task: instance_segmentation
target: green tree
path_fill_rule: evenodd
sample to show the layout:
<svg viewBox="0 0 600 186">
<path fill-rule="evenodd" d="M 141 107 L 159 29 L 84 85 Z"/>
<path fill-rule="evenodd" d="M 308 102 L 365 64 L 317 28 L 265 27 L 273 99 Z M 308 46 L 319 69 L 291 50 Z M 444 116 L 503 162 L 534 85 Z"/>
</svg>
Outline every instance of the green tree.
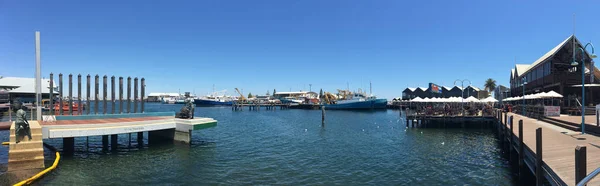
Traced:
<svg viewBox="0 0 600 186">
<path fill-rule="evenodd" d="M 319 96 L 320 100 L 322 98 L 323 94 L 322 88 L 321 90 L 320 88 Z"/>
<path fill-rule="evenodd" d="M 484 86 L 486 91 L 488 91 L 489 95 L 491 95 L 491 93 L 495 90 L 496 86 L 496 80 L 491 79 L 493 78 L 488 78 L 485 82 Z"/>
<path fill-rule="evenodd" d="M 254 97 L 253 96 L 250 92 L 247 97 L 250 98 Z"/>
<path fill-rule="evenodd" d="M 274 88 L 273 93 L 274 96 L 276 94 L 276 90 Z"/>
</svg>

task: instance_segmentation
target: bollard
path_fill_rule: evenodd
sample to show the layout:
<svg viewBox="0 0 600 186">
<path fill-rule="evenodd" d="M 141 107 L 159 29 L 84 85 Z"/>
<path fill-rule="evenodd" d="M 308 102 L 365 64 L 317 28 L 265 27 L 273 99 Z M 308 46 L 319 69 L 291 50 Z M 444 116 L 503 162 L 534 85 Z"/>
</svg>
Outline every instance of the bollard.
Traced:
<svg viewBox="0 0 600 186">
<path fill-rule="evenodd" d="M 98 102 L 99 96 L 99 75 L 96 75 L 95 78 L 95 92 L 94 99 L 95 107 L 94 107 L 95 109 L 94 114 L 98 114 L 99 104 L 99 100 Z"/>
<path fill-rule="evenodd" d="M 133 113 L 137 113 L 138 103 L 137 105 L 138 97 L 138 78 L 136 78 L 138 77 L 134 78 L 134 98 L 133 102 L 134 106 L 134 110 Z"/>
<path fill-rule="evenodd" d="M 123 112 L 123 77 L 119 77 L 119 113 L 122 114 Z"/>
<path fill-rule="evenodd" d="M 145 94 L 145 78 L 141 78 L 141 103 L 140 101 L 141 107 L 141 113 L 144 113 L 145 107 L 145 102 L 144 98 Z"/>
<path fill-rule="evenodd" d="M 524 162 L 524 151 L 523 132 L 523 122 L 522 118 L 519 122 L 518 126 L 519 128 L 519 155 L 518 156 L 519 180 L 521 184 L 522 186 L 523 184 L 525 171 Z"/>
<path fill-rule="evenodd" d="M 54 115 L 54 103 L 53 105 L 54 99 L 54 88 L 53 77 L 53 73 L 50 73 L 50 97 L 49 101 L 50 115 Z"/>
<path fill-rule="evenodd" d="M 512 163 L 514 162 L 513 157 L 513 139 L 514 131 L 513 124 L 514 116 L 510 116 L 509 121 L 509 125 L 510 129 L 508 137 L 509 151 L 509 162 Z"/>
<path fill-rule="evenodd" d="M 59 76 L 59 104 L 58 102 L 59 115 L 63 115 L 63 88 L 62 73 L 60 73 Z"/>
<path fill-rule="evenodd" d="M 73 104 L 72 87 L 72 74 L 69 74 L 68 87 L 69 100 L 68 104 L 69 110 L 69 115 L 73 115 Z"/>
<path fill-rule="evenodd" d="M 541 127 L 536 129 L 536 170 L 535 168 L 536 184 L 537 186 L 541 186 L 543 185 L 543 181 L 542 162 L 543 153 L 542 148 L 542 129 Z"/>
<path fill-rule="evenodd" d="M 131 106 L 130 108 L 131 100 L 131 77 L 128 77 L 127 80 L 127 113 L 131 113 Z"/>
<path fill-rule="evenodd" d="M 90 91 L 91 77 L 88 73 L 87 77 L 86 92 L 86 108 L 87 106 L 86 111 L 87 115 L 91 114 L 90 113 L 91 107 L 90 96 L 91 92 Z"/>
<path fill-rule="evenodd" d="M 107 112 L 107 77 L 105 74 L 103 77 L 103 99 L 102 97 L 103 103 L 103 114 L 106 114 Z"/>
<path fill-rule="evenodd" d="M 324 127 L 325 123 L 325 106 L 323 106 L 321 107 L 322 113 L 322 127 Z"/>
<path fill-rule="evenodd" d="M 78 102 L 77 101 L 78 105 L 77 110 L 78 115 L 81 115 L 82 113 L 83 108 L 81 96 L 82 96 L 81 93 L 82 93 L 81 90 L 81 74 L 78 74 L 78 100 L 77 98 Z"/>
<path fill-rule="evenodd" d="M 586 166 L 587 161 L 586 158 L 587 160 L 586 154 L 587 154 L 585 145 L 577 145 L 575 149 L 575 184 L 579 183 L 582 180 L 586 177 L 587 173 L 586 168 L 587 170 L 587 164 Z"/>
<path fill-rule="evenodd" d="M 111 76 L 111 114 L 115 114 L 116 105 L 114 104 L 116 104 L 115 99 L 115 76 Z"/>
</svg>

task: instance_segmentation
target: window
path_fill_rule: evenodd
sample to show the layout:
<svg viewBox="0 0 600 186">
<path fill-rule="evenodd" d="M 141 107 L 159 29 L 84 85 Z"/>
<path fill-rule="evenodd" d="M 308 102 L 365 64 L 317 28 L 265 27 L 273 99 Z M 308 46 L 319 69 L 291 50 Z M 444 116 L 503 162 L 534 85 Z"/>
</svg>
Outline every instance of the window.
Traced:
<svg viewBox="0 0 600 186">
<path fill-rule="evenodd" d="M 546 64 L 539 66 L 537 70 L 538 79 L 543 78 L 544 76 L 543 72 L 544 68 L 544 65 Z"/>
</svg>

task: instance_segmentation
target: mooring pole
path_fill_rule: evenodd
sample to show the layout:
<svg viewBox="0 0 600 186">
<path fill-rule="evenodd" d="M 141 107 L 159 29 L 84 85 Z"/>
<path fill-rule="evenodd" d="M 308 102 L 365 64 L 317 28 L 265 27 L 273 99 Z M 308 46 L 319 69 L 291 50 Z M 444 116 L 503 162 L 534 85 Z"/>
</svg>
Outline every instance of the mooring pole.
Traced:
<svg viewBox="0 0 600 186">
<path fill-rule="evenodd" d="M 73 104 L 72 87 L 72 74 L 69 74 L 68 87 L 69 100 L 68 104 L 69 108 L 69 115 L 73 115 Z"/>
<path fill-rule="evenodd" d="M 94 101 L 95 105 L 94 109 L 95 108 L 94 114 L 98 114 L 99 110 L 99 88 L 100 90 L 99 85 L 99 75 L 96 75 L 95 78 L 95 96 Z"/>
<path fill-rule="evenodd" d="M 89 115 L 91 111 L 90 112 L 91 108 L 91 102 L 90 100 L 91 96 L 90 98 L 91 90 L 90 92 L 91 81 L 91 77 L 88 73 L 87 77 L 86 90 L 87 88 L 86 93 L 86 111 L 87 115 Z"/>
<path fill-rule="evenodd" d="M 116 107 L 115 96 L 115 76 L 111 76 L 111 114 L 115 114 Z"/>
<path fill-rule="evenodd" d="M 587 167 L 586 162 L 587 164 L 586 150 L 586 146 L 584 145 L 577 145 L 575 149 L 575 184 L 579 183 L 582 180 L 587 176 L 587 170 L 586 172 Z"/>
<path fill-rule="evenodd" d="M 145 102 L 144 98 L 145 94 L 145 78 L 141 78 L 141 103 L 140 101 L 141 107 L 141 113 L 144 113 L 145 109 Z"/>
<path fill-rule="evenodd" d="M 54 99 L 53 101 L 54 97 L 54 88 L 53 77 L 53 73 L 50 73 L 50 97 L 49 101 L 50 115 L 54 115 L 54 103 L 53 105 Z"/>
<path fill-rule="evenodd" d="M 326 126 L 325 125 L 325 106 L 321 106 L 322 114 L 322 127 Z"/>
<path fill-rule="evenodd" d="M 108 84 L 107 80 L 107 76 L 105 74 L 103 77 L 103 114 L 106 114 L 107 112 L 107 84 Z"/>
<path fill-rule="evenodd" d="M 510 129 L 508 137 L 509 151 L 509 161 L 510 163 L 514 163 L 513 156 L 513 139 L 514 131 L 513 124 L 514 116 L 510 116 L 509 119 L 509 125 Z"/>
<path fill-rule="evenodd" d="M 119 77 L 119 113 L 122 114 L 123 112 L 123 77 Z"/>
<path fill-rule="evenodd" d="M 78 105 L 77 110 L 78 115 L 81 115 L 82 113 L 83 108 L 82 101 L 81 96 L 82 98 L 81 83 L 81 74 L 78 74 L 78 100 L 77 98 L 78 102 L 77 101 Z"/>
<path fill-rule="evenodd" d="M 59 75 L 59 102 L 58 107 L 59 111 L 59 115 L 63 115 L 64 114 L 63 107 L 63 83 L 62 76 L 63 76 L 61 72 Z"/>
<path fill-rule="evenodd" d="M 518 158 L 519 180 L 521 184 L 524 184 L 524 176 L 525 172 L 524 161 L 524 150 L 523 131 L 523 121 L 522 118 L 519 122 L 518 126 L 519 128 L 519 153 Z"/>
<path fill-rule="evenodd" d="M 134 79 L 134 98 L 133 102 L 134 106 L 134 113 L 137 113 L 138 103 L 137 105 L 138 99 L 138 79 L 136 76 Z"/>
<path fill-rule="evenodd" d="M 131 77 L 128 77 L 127 80 L 127 113 L 131 113 L 131 106 L 130 108 L 131 104 Z"/>
<path fill-rule="evenodd" d="M 535 168 L 536 184 L 538 186 L 542 186 L 543 184 L 543 180 L 542 161 L 543 154 L 542 145 L 542 129 L 541 127 L 536 129 L 536 170 Z"/>
</svg>

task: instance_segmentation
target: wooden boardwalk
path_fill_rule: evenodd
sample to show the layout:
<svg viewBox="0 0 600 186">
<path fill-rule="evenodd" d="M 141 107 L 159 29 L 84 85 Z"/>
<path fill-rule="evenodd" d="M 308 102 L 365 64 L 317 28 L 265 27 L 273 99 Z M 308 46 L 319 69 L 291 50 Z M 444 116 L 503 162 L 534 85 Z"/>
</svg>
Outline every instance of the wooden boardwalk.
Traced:
<svg viewBox="0 0 600 186">
<path fill-rule="evenodd" d="M 519 128 L 518 126 L 519 120 L 523 120 L 523 142 L 529 151 L 536 154 L 536 129 L 542 128 L 542 158 L 544 165 L 567 185 L 576 185 L 575 178 L 575 148 L 579 145 L 583 145 L 587 147 L 587 169 L 586 174 L 588 174 L 600 166 L 600 137 L 587 134 L 582 134 L 578 131 L 573 131 L 550 124 L 546 122 L 526 117 L 512 113 L 507 113 L 508 117 L 513 116 L 513 127 L 512 131 L 514 140 L 511 144 L 511 151 L 518 151 L 518 145 Z M 587 185 L 600 185 L 600 178 L 595 178 Z M 509 125 L 508 127 L 503 120 L 501 124 L 510 130 Z M 535 173 L 535 167 L 531 168 L 529 164 L 531 170 Z M 551 175 L 545 175 L 547 179 Z M 501 119 L 504 120 L 504 113 Z M 566 119 L 574 119 L 572 118 L 563 118 Z"/>
</svg>

